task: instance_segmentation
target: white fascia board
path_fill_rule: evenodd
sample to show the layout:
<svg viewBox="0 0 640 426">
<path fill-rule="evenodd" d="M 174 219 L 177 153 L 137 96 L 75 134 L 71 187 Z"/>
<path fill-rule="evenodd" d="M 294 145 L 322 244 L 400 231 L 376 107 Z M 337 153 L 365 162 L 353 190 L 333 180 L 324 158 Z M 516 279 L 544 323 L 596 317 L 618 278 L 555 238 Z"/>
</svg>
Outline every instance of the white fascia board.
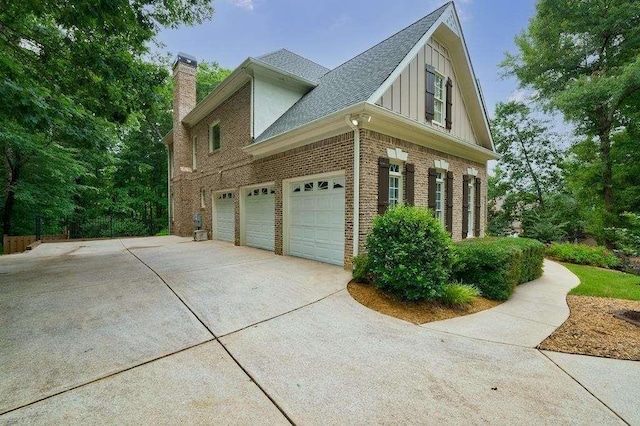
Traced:
<svg viewBox="0 0 640 426">
<path fill-rule="evenodd" d="M 258 59 L 254 58 L 249 58 L 249 60 L 253 66 L 253 68 L 261 68 L 272 72 L 278 75 L 281 75 L 311 88 L 315 87 L 319 84 L 312 81 L 296 75 L 291 73 L 286 72 L 278 68 L 272 66 Z"/>
<path fill-rule="evenodd" d="M 436 29 L 442 24 L 444 24 L 448 11 L 452 10 L 452 2 L 447 8 L 433 24 L 429 29 L 422 37 L 412 48 L 406 56 L 383 83 L 368 99 L 367 102 L 374 105 L 378 99 L 389 89 L 405 68 L 409 65 L 412 60 L 424 46 L 432 36 Z"/>
<path fill-rule="evenodd" d="M 362 127 L 419 145 L 431 148 L 438 151 L 485 164 L 489 160 L 499 159 L 500 155 L 493 151 L 476 144 L 471 143 L 443 132 L 377 105 L 366 103 L 365 110 L 372 118 L 370 122 L 364 123 Z"/>
<path fill-rule="evenodd" d="M 194 125 L 204 118 L 209 113 L 216 108 L 252 79 L 254 73 L 262 71 L 274 75 L 282 76 L 288 79 L 292 84 L 312 88 L 318 84 L 311 81 L 287 72 L 281 70 L 254 58 L 248 58 L 239 66 L 221 83 L 202 101 L 193 108 L 184 118 L 182 122 L 190 126 Z"/>
<path fill-rule="evenodd" d="M 468 50 L 462 27 L 453 1 L 450 6 L 453 11 L 453 17 L 455 18 L 463 48 L 466 60 L 471 74 L 476 95 L 481 108 L 484 120 L 485 129 L 489 137 L 493 151 L 497 153 L 489 125 L 489 121 L 483 94 L 482 93 L 478 83 Z"/>
<path fill-rule="evenodd" d="M 166 146 L 167 146 L 173 143 L 173 129 L 172 129 L 162 138 L 161 142 Z"/>
<path fill-rule="evenodd" d="M 182 123 L 192 126 L 196 124 L 228 98 L 232 95 L 245 84 L 250 81 L 251 77 L 245 70 L 251 64 L 250 57 L 239 66 L 224 80 L 202 101 L 195 106 L 183 119 Z"/>
<path fill-rule="evenodd" d="M 344 117 L 349 114 L 356 114 L 364 112 L 366 103 L 361 102 L 305 124 L 287 132 L 248 146 L 243 148 L 243 151 L 253 156 L 253 158 L 260 158 L 282 152 L 324 139 L 329 137 L 348 132 L 352 130 L 347 124 Z"/>
</svg>

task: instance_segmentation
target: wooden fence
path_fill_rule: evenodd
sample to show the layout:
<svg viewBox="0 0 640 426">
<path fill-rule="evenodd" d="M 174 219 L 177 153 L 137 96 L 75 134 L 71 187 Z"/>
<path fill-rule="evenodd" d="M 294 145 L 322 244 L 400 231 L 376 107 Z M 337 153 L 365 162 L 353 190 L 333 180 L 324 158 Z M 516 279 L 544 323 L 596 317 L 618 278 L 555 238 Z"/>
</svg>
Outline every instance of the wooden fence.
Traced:
<svg viewBox="0 0 640 426">
<path fill-rule="evenodd" d="M 3 254 L 8 254 L 21 253 L 27 250 L 31 246 L 35 246 L 36 241 L 56 241 L 68 239 L 68 233 L 63 233 L 65 234 L 41 236 L 41 240 L 36 240 L 36 235 L 24 236 L 11 236 L 3 235 Z"/>
</svg>

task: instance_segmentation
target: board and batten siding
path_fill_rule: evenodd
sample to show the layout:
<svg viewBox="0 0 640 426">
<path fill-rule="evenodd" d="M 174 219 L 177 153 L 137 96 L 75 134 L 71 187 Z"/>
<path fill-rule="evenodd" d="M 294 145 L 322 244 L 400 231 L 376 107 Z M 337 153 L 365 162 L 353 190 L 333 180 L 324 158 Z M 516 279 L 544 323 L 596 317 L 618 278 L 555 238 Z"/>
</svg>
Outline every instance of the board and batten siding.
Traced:
<svg viewBox="0 0 640 426">
<path fill-rule="evenodd" d="M 466 141 L 473 143 L 478 143 L 471 125 L 453 67 L 447 49 L 432 37 L 427 44 L 418 53 L 391 86 L 375 104 L 425 124 L 425 69 L 427 64 L 435 67 L 436 71 L 445 76 L 451 78 L 453 84 L 452 91 L 453 96 L 452 109 L 452 130 L 433 124 L 434 127 Z"/>
</svg>

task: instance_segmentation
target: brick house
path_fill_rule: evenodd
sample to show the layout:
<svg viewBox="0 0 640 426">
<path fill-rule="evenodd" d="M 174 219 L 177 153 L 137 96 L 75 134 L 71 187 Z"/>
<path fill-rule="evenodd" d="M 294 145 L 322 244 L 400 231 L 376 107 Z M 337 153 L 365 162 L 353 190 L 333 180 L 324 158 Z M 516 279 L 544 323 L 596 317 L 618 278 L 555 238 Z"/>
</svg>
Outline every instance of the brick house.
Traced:
<svg viewBox="0 0 640 426">
<path fill-rule="evenodd" d="M 497 157 L 492 141 L 481 92 L 474 75 L 454 4 L 450 2 L 356 57 L 331 70 L 284 49 L 256 58 L 248 58 L 198 105 L 195 101 L 195 58 L 180 53 L 174 65 L 174 129 L 163 139 L 168 148 L 171 233 L 186 236 L 194 233 L 193 215 L 200 213 L 209 238 L 350 267 L 353 256 L 365 250 L 364 243 L 375 215 L 398 202 L 431 208 L 455 240 L 483 235 L 486 224 L 486 162 Z"/>
</svg>

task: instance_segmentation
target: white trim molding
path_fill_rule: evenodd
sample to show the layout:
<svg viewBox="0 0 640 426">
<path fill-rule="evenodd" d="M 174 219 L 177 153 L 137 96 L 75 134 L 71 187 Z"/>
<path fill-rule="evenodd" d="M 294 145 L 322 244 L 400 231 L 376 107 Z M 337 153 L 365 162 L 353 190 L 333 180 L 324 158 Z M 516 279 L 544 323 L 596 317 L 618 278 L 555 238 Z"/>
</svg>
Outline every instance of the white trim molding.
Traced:
<svg viewBox="0 0 640 426">
<path fill-rule="evenodd" d="M 472 176 L 477 177 L 478 173 L 478 170 L 472 167 L 468 168 L 467 169 L 467 174 Z"/>
<path fill-rule="evenodd" d="M 408 157 L 408 153 L 399 148 L 387 148 L 387 155 L 389 159 L 398 160 L 405 162 L 407 161 Z"/>
<path fill-rule="evenodd" d="M 434 160 L 434 166 L 436 169 L 440 169 L 446 171 L 450 170 L 449 169 L 449 164 L 446 160 L 442 159 L 443 160 Z"/>
</svg>

